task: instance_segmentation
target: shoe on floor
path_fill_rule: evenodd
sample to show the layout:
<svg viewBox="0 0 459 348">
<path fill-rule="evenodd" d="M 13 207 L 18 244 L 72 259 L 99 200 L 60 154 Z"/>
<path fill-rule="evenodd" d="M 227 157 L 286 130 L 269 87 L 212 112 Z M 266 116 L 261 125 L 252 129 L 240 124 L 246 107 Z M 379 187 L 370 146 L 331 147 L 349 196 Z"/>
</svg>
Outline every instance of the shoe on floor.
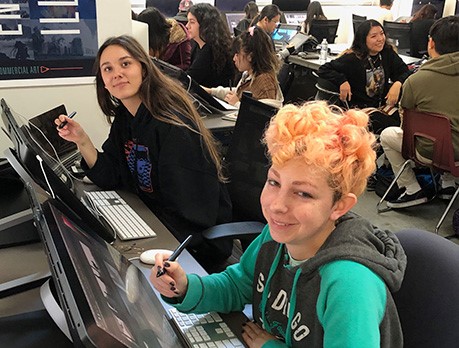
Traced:
<svg viewBox="0 0 459 348">
<path fill-rule="evenodd" d="M 451 200 L 456 190 L 457 189 L 453 186 L 448 186 L 450 187 L 442 188 L 441 188 L 437 195 L 440 199 L 449 200 Z"/>
<path fill-rule="evenodd" d="M 373 174 L 368 178 L 367 183 L 366 190 L 369 191 L 375 191 L 375 188 L 377 183 L 377 179 L 376 174 Z"/>
<path fill-rule="evenodd" d="M 414 206 L 422 204 L 428 202 L 429 200 L 424 190 L 421 189 L 421 190 L 413 194 L 408 194 L 404 193 L 397 198 L 398 199 L 392 200 L 387 202 L 387 206 L 394 209 L 401 208 L 405 208 Z"/>
</svg>

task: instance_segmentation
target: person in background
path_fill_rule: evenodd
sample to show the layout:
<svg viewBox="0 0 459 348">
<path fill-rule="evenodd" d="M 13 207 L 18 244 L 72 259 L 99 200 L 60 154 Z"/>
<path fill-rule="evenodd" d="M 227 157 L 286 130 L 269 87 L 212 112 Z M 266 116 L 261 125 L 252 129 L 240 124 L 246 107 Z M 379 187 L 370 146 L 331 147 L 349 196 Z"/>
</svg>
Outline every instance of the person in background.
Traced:
<svg viewBox="0 0 459 348">
<path fill-rule="evenodd" d="M 277 5 L 266 5 L 262 10 L 259 15 L 255 18 L 252 24 L 265 31 L 271 38 L 274 31 L 277 27 L 279 23 L 281 15 L 281 12 Z M 284 60 L 290 56 L 295 50 L 295 47 L 291 46 L 287 46 L 287 47 L 276 53 L 280 60 Z M 273 40 L 272 42 L 273 49 L 275 46 Z"/>
<path fill-rule="evenodd" d="M 211 94 L 233 105 L 239 107 L 242 93 L 246 91 L 250 91 L 253 98 L 270 104 L 279 108 L 282 106 L 283 96 L 277 78 L 277 74 L 279 67 L 279 61 L 272 47 L 271 40 L 264 30 L 257 27 L 252 27 L 233 40 L 233 47 L 234 55 L 233 60 L 237 69 L 243 74 L 236 88 L 218 86 L 217 88 L 205 89 Z"/>
<path fill-rule="evenodd" d="M 459 92 L 459 16 L 449 16 L 437 20 L 430 29 L 430 36 L 428 44 L 428 53 L 431 58 L 421 66 L 419 70 L 408 78 L 403 85 L 403 91 L 400 103 L 401 109 L 416 109 L 420 111 L 436 113 L 445 115 L 451 120 L 452 138 L 455 154 L 455 160 L 459 161 L 459 104 L 457 100 Z M 421 188 L 412 169 L 408 166 L 403 172 L 397 182 L 400 188 L 406 188 L 405 192 L 399 197 L 391 201 L 387 202 L 387 206 L 395 209 L 418 205 L 429 201 L 428 193 Z M 388 127 L 380 135 L 381 144 L 394 172 L 398 172 L 405 161 L 401 153 L 403 134 L 403 124 L 402 127 Z M 440 177 L 441 187 L 438 196 L 443 199 L 451 199 L 456 185 L 454 177 L 450 173 L 445 173 Z M 432 143 L 425 139 L 419 138 L 416 149 L 420 156 L 422 161 L 429 162 L 432 155 Z"/>
<path fill-rule="evenodd" d="M 414 22 L 422 20 L 430 19 L 435 19 L 437 14 L 438 10 L 436 6 L 429 3 L 421 7 L 413 16 L 410 21 L 410 22 Z"/>
<path fill-rule="evenodd" d="M 410 56 L 420 58 L 427 54 L 428 35 L 430 28 L 435 21 L 436 16 L 438 11 L 437 7 L 431 4 L 426 4 L 417 11 L 413 16 L 410 21 L 411 25 L 410 44 Z"/>
<path fill-rule="evenodd" d="M 194 274 L 186 274 L 178 262 L 165 262 L 169 255 L 157 254 L 150 280 L 166 301 L 181 311 L 199 313 L 214 311 L 225 313 L 242 310 L 246 304 L 252 304 L 253 320 L 242 325 L 242 336 L 248 347 L 310 347 L 397 348 L 403 346 L 403 336 L 397 310 L 391 294 L 400 288 L 406 267 L 406 256 L 395 234 L 375 227 L 368 221 L 350 211 L 365 188 L 368 177 L 375 168 L 374 135 L 367 130 L 368 115 L 362 111 L 355 110 L 341 111 L 322 102 L 312 102 L 302 106 L 286 105 L 272 119 L 264 137 L 272 164 L 261 197 L 262 210 L 268 224 L 241 257 L 240 263 L 228 267 L 224 272 L 202 277 Z M 164 267 L 166 274 L 157 278 L 157 267 Z"/>
<path fill-rule="evenodd" d="M 320 66 L 318 70 L 319 77 L 329 81 L 339 89 L 340 99 L 349 101 L 350 107 L 365 108 L 379 108 L 385 106 L 394 107 L 398 102 L 400 96 L 402 84 L 410 74 L 408 67 L 387 42 L 384 29 L 378 21 L 370 19 L 363 22 L 356 31 L 351 48 L 345 51 L 337 58 Z M 389 126 L 397 126 L 401 123 L 398 111 L 390 115 L 376 110 L 370 114 L 371 130 L 378 135 L 385 128 Z"/>
<path fill-rule="evenodd" d="M 150 56 L 155 57 L 184 70 L 189 68 L 191 61 L 191 40 L 187 30 L 184 25 L 171 18 L 167 20 L 159 10 L 153 7 L 149 7 L 139 14 L 137 20 L 144 23 L 148 24 L 149 44 L 149 52 Z"/>
<path fill-rule="evenodd" d="M 258 6 L 254 1 L 250 1 L 244 6 L 245 17 L 237 24 L 236 29 L 238 32 L 242 33 L 244 32 L 250 27 L 253 20 L 259 13 Z"/>
<path fill-rule="evenodd" d="M 312 20 L 327 20 L 327 18 L 324 14 L 321 4 L 317 1 L 312 1 L 309 5 L 307 9 L 307 15 L 305 20 L 302 24 L 300 29 L 308 35 L 309 31 L 311 24 Z"/>
<path fill-rule="evenodd" d="M 190 0 L 183 0 L 179 2 L 178 12 L 173 18 L 179 22 L 184 25 L 186 25 L 188 21 L 187 14 L 190 7 L 193 6 L 193 2 Z"/>
<path fill-rule="evenodd" d="M 234 66 L 231 57 L 231 36 L 226 22 L 217 8 L 207 3 L 200 3 L 192 6 L 188 12 L 188 19 L 187 28 L 196 45 L 192 48 L 191 65 L 187 72 L 198 83 L 206 87 L 216 87 L 220 85 L 226 85 L 229 81 L 234 79 Z"/>
<path fill-rule="evenodd" d="M 275 5 L 265 5 L 259 15 L 255 17 L 251 25 L 255 25 L 264 30 L 267 34 L 271 36 L 280 21 L 281 13 L 280 9 Z"/>
<path fill-rule="evenodd" d="M 384 24 L 384 20 L 387 21 L 394 21 L 393 14 L 391 11 L 392 5 L 393 7 L 393 1 L 395 0 L 380 0 L 380 4 L 373 16 L 374 16 L 374 20 L 375 19 L 382 25 Z"/>
<path fill-rule="evenodd" d="M 98 151 L 80 124 L 64 115 L 55 121 L 57 125 L 65 120 L 69 123 L 57 131 L 63 139 L 76 143 L 83 157 L 82 166 L 87 177 L 103 190 L 122 188 L 135 192 L 180 242 L 190 234 L 194 234 L 189 250 L 205 268 L 224 261 L 232 252 L 232 242 L 221 241 L 217 243 L 208 242 L 200 235 L 203 230 L 220 223 L 230 222 L 232 213 L 231 204 L 224 182 L 221 159 L 217 146 L 211 134 L 204 125 L 185 90 L 174 81 L 161 73 L 139 43 L 130 36 L 120 36 L 107 39 L 99 49 L 96 59 L 96 88 L 99 105 L 111 123 L 109 136 L 102 146 L 103 151 Z"/>
</svg>

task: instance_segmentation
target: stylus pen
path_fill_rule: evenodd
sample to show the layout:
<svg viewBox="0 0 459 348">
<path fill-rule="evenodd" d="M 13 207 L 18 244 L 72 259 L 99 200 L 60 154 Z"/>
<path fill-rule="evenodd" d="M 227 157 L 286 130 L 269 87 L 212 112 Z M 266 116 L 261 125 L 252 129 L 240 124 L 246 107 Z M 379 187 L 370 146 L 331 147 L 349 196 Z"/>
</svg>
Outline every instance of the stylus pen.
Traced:
<svg viewBox="0 0 459 348">
<path fill-rule="evenodd" d="M 165 261 L 170 261 L 172 262 L 176 260 L 192 239 L 192 235 L 189 235 L 173 252 L 169 258 Z M 156 277 L 160 277 L 166 273 L 166 270 L 163 268 L 159 268 L 157 273 L 156 276 Z"/>
<path fill-rule="evenodd" d="M 229 88 L 231 92 L 232 90 L 232 81 L 230 78 L 229 83 Z"/>
<path fill-rule="evenodd" d="M 63 122 L 59 124 L 58 128 L 61 129 L 69 122 L 66 120 L 64 121 Z M 69 115 L 68 114 L 68 118 L 73 118 L 76 114 L 78 112 L 74 111 Z"/>
</svg>

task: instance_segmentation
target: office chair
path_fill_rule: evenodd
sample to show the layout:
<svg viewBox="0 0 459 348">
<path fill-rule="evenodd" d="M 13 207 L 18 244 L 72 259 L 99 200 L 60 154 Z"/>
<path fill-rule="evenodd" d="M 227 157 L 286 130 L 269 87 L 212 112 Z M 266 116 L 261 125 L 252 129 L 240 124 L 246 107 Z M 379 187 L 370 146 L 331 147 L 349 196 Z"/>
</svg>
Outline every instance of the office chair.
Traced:
<svg viewBox="0 0 459 348">
<path fill-rule="evenodd" d="M 414 163 L 431 169 L 432 180 L 436 193 L 437 191 L 433 171 L 445 172 L 449 172 L 455 177 L 459 177 L 459 164 L 455 164 L 455 158 L 450 121 L 446 116 L 432 113 L 421 112 L 417 110 L 406 109 L 403 115 L 403 128 L 402 155 L 406 160 L 388 188 L 377 204 L 378 213 L 390 210 L 390 208 L 381 208 L 382 203 L 385 201 L 386 197 L 407 165 Z M 424 138 L 430 140 L 433 145 L 432 163 L 426 163 L 419 160 L 417 156 L 416 146 L 417 138 Z M 458 187 L 442 215 L 435 228 L 435 233 L 437 233 L 446 216 L 459 193 L 459 187 Z"/>
<path fill-rule="evenodd" d="M 334 43 L 337 36 L 337 31 L 339 23 L 339 19 L 329 20 L 318 20 L 314 19 L 311 23 L 311 28 L 310 26 L 309 34 L 313 36 L 320 42 L 326 37 L 328 43 Z"/>
<path fill-rule="evenodd" d="M 435 21 L 435 19 L 423 19 L 425 20 L 420 20 L 412 22 L 410 37 L 410 51 L 409 49 L 410 56 L 420 58 L 427 54 L 427 50 L 428 38 L 430 28 Z"/>
<path fill-rule="evenodd" d="M 403 282 L 399 291 L 392 294 L 399 314 L 404 337 L 404 348 L 442 348 L 457 347 L 459 340 L 459 330 L 457 330 L 459 319 L 459 245 L 430 232 L 414 229 L 407 229 L 396 233 L 407 256 L 407 266 Z"/>
<path fill-rule="evenodd" d="M 284 96 L 286 96 L 292 84 L 294 77 L 294 73 L 293 64 L 283 62 L 281 68 L 280 68 L 277 76 L 280 87 L 282 92 Z"/>
<path fill-rule="evenodd" d="M 331 104 L 337 105 L 344 108 L 349 109 L 348 101 L 344 101 L 344 102 L 339 99 L 339 87 L 338 87 L 326 79 L 320 78 L 316 73 L 312 73 L 317 77 L 317 82 L 315 86 L 317 90 L 314 100 L 324 100 Z"/>
<path fill-rule="evenodd" d="M 393 44 L 399 54 L 408 54 L 410 49 L 410 40 L 412 23 L 394 22 L 388 21 L 384 21 L 383 26 L 387 37 L 389 42 Z"/>
<path fill-rule="evenodd" d="M 261 142 L 264 131 L 271 118 L 279 110 L 273 107 L 251 98 L 247 93 L 243 93 L 240 107 L 232 138 L 225 161 L 227 165 L 229 177 L 228 189 L 233 206 L 233 222 L 212 227 L 203 232 L 203 236 L 208 239 L 223 238 L 230 238 L 235 239 L 240 238 L 249 242 L 259 234 L 267 222 L 262 213 L 260 202 L 260 196 L 265 183 L 270 164 L 266 154 L 266 148 Z"/>
<path fill-rule="evenodd" d="M 354 35 L 357 29 L 360 25 L 362 23 L 367 20 L 367 18 L 366 16 L 362 16 L 354 14 L 352 14 L 352 19 L 353 29 Z"/>
</svg>

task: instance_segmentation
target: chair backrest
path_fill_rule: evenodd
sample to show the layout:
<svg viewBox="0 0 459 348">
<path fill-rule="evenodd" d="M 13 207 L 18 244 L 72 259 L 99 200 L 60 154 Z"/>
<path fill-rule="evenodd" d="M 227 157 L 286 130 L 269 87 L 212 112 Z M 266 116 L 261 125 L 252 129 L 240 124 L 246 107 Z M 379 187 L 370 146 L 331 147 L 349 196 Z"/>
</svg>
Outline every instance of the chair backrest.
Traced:
<svg viewBox="0 0 459 348">
<path fill-rule="evenodd" d="M 293 64 L 283 62 L 281 66 L 277 75 L 278 81 L 282 92 L 284 96 L 286 96 L 290 88 L 294 78 Z"/>
<path fill-rule="evenodd" d="M 317 81 L 315 86 L 317 90 L 314 100 L 326 100 L 330 104 L 337 105 L 349 109 L 349 105 L 347 101 L 343 102 L 339 99 L 339 87 L 338 87 L 329 81 L 318 76 Z"/>
<path fill-rule="evenodd" d="M 250 97 L 245 92 L 242 96 L 238 115 L 232 137 L 232 141 L 229 147 L 226 158 L 227 166 L 229 174 L 229 179 L 228 188 L 233 206 L 233 221 L 256 221 L 265 222 L 261 209 L 260 202 L 260 195 L 266 181 L 267 173 L 270 164 L 266 156 L 266 148 L 261 142 L 264 131 L 271 118 L 278 110 L 274 107 L 265 104 Z"/>
<path fill-rule="evenodd" d="M 362 16 L 354 14 L 352 14 L 352 19 L 354 35 L 357 29 L 360 25 L 362 23 L 367 20 L 367 18 L 366 16 Z"/>
<path fill-rule="evenodd" d="M 410 40 L 412 23 L 395 22 L 389 21 L 384 21 L 384 29 L 386 33 L 387 38 L 395 45 L 397 49 L 399 54 L 408 54 L 410 47 Z"/>
<path fill-rule="evenodd" d="M 427 165 L 417 159 L 416 152 L 416 144 L 421 138 L 426 139 L 432 143 L 433 150 L 431 166 L 435 169 L 449 172 L 455 176 L 459 176 L 459 168 L 454 161 L 454 150 L 453 146 L 450 119 L 446 116 L 433 113 L 429 113 L 411 109 L 406 109 L 403 114 L 403 129 L 402 156 L 407 159 L 411 159 L 422 165 Z"/>
<path fill-rule="evenodd" d="M 410 56 L 420 58 L 422 58 L 427 52 L 428 37 L 430 28 L 435 21 L 435 19 L 423 19 L 425 20 L 420 20 L 412 22 L 412 25 L 410 39 Z"/>
<path fill-rule="evenodd" d="M 339 23 L 339 19 L 327 20 L 321 20 L 313 19 L 309 31 L 309 35 L 314 36 L 320 43 L 325 37 L 328 43 L 334 43 L 335 41 L 337 31 Z"/>
<path fill-rule="evenodd" d="M 408 229 L 396 233 L 407 256 L 407 266 L 403 282 L 399 291 L 393 294 L 394 299 L 401 322 L 404 338 L 404 348 L 438 348 L 457 347 L 459 340 L 459 245 L 452 242 L 434 233 L 413 229 Z"/>
</svg>

